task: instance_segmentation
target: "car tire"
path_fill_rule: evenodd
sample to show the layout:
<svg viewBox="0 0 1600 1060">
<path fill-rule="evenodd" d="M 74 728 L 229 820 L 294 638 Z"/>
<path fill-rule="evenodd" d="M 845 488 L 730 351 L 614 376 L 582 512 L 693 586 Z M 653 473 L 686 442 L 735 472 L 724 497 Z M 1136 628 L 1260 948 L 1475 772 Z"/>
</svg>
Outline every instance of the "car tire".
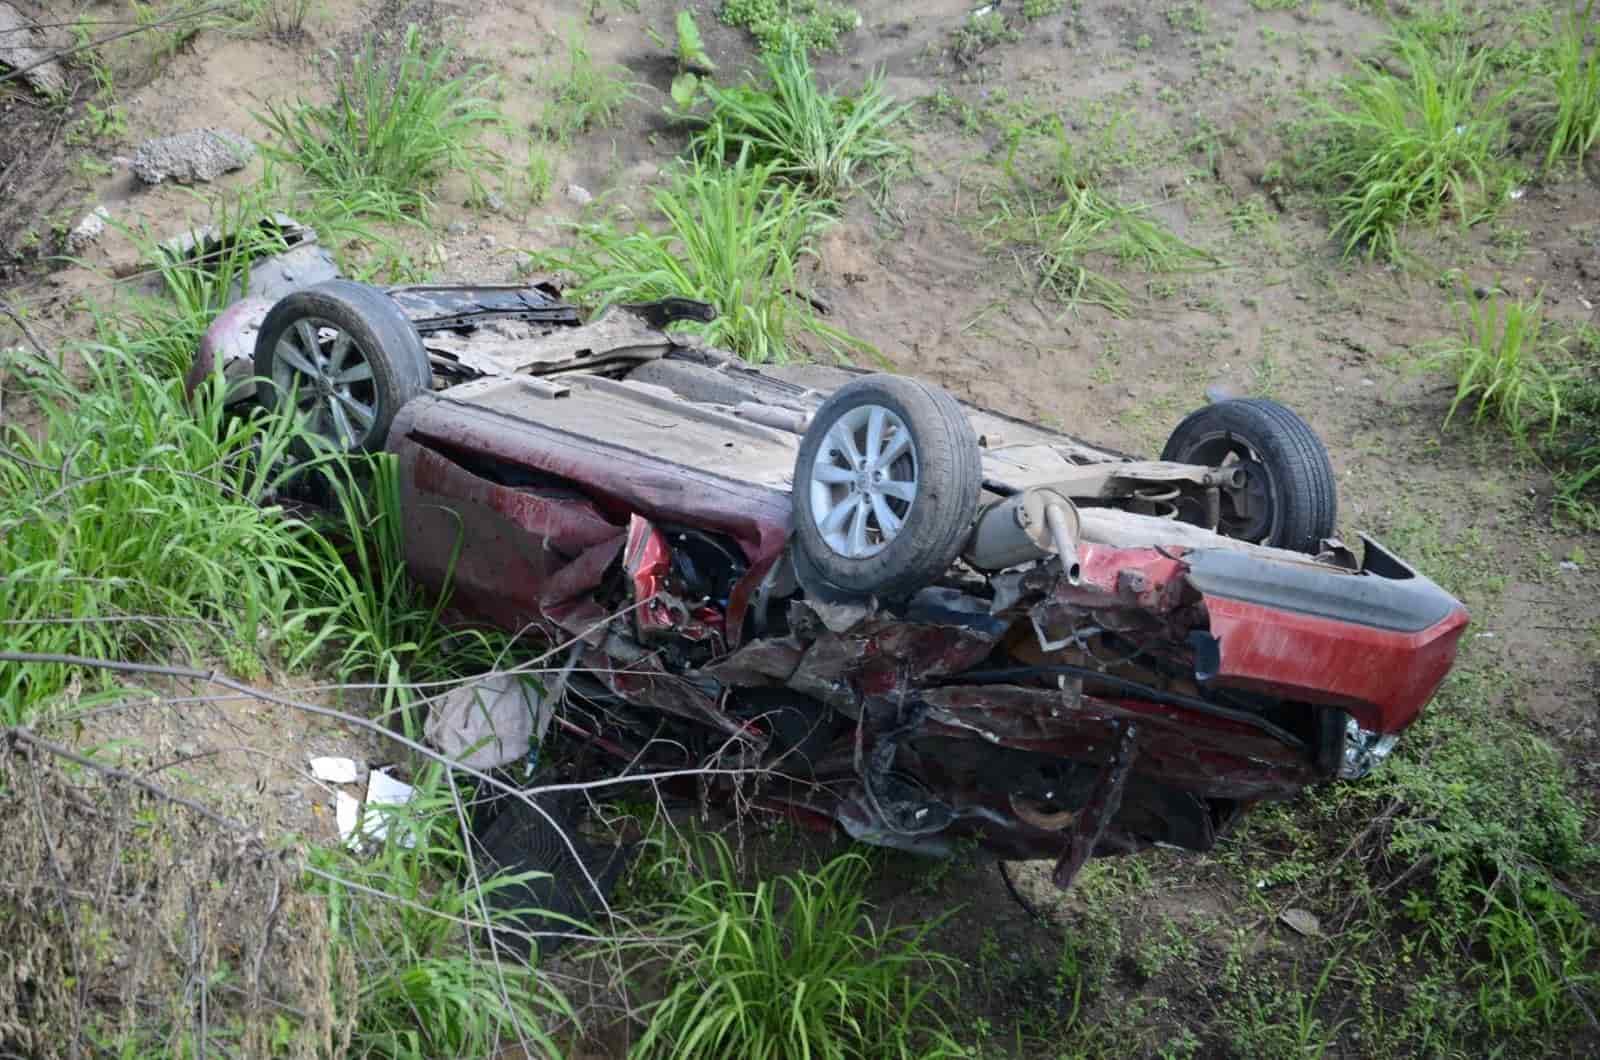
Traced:
<svg viewBox="0 0 1600 1060">
<path fill-rule="evenodd" d="M 382 290 L 348 280 L 336 279 L 292 292 L 275 303 L 263 320 L 254 350 L 254 369 L 260 380 L 257 399 L 269 411 L 285 408 L 291 391 L 312 434 L 341 451 L 376 451 L 383 447 L 394 416 L 407 401 L 431 389 L 431 369 L 420 337 L 399 308 Z"/>
<path fill-rule="evenodd" d="M 982 479 L 979 444 L 961 404 L 940 388 L 901 376 L 874 374 L 852 381 L 835 392 L 817 411 L 801 442 L 794 475 L 795 540 L 802 559 L 796 570 L 821 579 L 834 594 L 896 598 L 908 595 L 942 577 L 964 546 L 976 514 Z"/>
<path fill-rule="evenodd" d="M 1337 516 L 1336 485 L 1326 449 L 1312 428 L 1292 410 L 1269 399 L 1251 398 L 1221 401 L 1190 413 L 1173 431 L 1162 452 L 1162 460 L 1210 466 L 1238 463 L 1245 465 L 1247 488 L 1260 510 L 1230 518 L 1228 495 L 1224 494 L 1224 517 L 1218 529 L 1224 535 L 1300 552 L 1315 553 L 1323 540 L 1334 535 Z"/>
</svg>

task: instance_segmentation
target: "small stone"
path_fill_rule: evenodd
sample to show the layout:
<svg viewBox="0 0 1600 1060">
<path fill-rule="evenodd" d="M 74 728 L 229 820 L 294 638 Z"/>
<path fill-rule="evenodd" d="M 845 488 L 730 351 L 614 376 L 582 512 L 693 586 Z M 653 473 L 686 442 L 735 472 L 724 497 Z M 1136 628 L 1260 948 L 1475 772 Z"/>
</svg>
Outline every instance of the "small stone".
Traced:
<svg viewBox="0 0 1600 1060">
<path fill-rule="evenodd" d="M 1314 914 L 1307 910 L 1298 908 L 1290 908 L 1283 911 L 1278 919 L 1298 934 L 1305 936 L 1317 936 L 1321 935 L 1320 921 Z"/>
<path fill-rule="evenodd" d="M 66 248 L 71 253 L 77 253 L 98 240 L 103 233 L 110 215 L 106 207 L 101 205 L 83 217 L 75 227 L 66 236 Z"/>
<path fill-rule="evenodd" d="M 1562 571 L 1573 572 L 1579 571 L 1581 567 L 1579 563 L 1569 560 L 1565 560 L 1560 562 L 1559 566 Z"/>
<path fill-rule="evenodd" d="M 585 206 L 591 203 L 594 197 L 589 191 L 580 185 L 574 183 L 570 183 L 566 186 L 565 193 L 569 200 L 580 206 Z"/>
<path fill-rule="evenodd" d="M 450 223 L 447 227 L 447 234 L 451 236 L 461 236 L 466 234 L 467 230 L 467 226 L 464 222 L 458 221 Z"/>
<path fill-rule="evenodd" d="M 499 195 L 491 193 L 486 197 L 485 204 L 490 211 L 499 213 L 505 211 L 506 205 L 504 201 Z"/>
<path fill-rule="evenodd" d="M 1365 387 L 1375 386 L 1375 381 L 1369 378 L 1362 378 L 1359 384 Z"/>
<path fill-rule="evenodd" d="M 136 176 L 145 183 L 155 185 L 170 180 L 184 184 L 210 181 L 225 173 L 244 167 L 255 153 L 254 144 L 240 135 L 222 129 L 206 128 L 145 141 L 137 148 L 130 163 Z"/>
<path fill-rule="evenodd" d="M 491 234 L 484 234 L 479 241 L 481 246 L 486 249 L 494 249 L 497 245 L 497 238 Z"/>
</svg>

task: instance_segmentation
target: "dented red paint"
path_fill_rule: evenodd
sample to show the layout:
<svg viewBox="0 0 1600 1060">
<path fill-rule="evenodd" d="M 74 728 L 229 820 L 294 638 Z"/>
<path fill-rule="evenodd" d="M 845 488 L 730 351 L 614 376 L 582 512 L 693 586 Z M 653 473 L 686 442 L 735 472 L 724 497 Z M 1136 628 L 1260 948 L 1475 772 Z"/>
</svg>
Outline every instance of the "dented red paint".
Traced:
<svg viewBox="0 0 1600 1060">
<path fill-rule="evenodd" d="M 1221 662 L 1213 682 L 1271 693 L 1300 701 L 1342 707 L 1365 728 L 1386 733 L 1399 732 L 1412 722 L 1451 669 L 1461 634 L 1469 621 L 1466 610 L 1459 607 L 1433 626 L 1416 633 L 1397 632 L 1280 610 L 1220 597 L 1205 598 L 1212 636 L 1218 640 Z"/>
</svg>

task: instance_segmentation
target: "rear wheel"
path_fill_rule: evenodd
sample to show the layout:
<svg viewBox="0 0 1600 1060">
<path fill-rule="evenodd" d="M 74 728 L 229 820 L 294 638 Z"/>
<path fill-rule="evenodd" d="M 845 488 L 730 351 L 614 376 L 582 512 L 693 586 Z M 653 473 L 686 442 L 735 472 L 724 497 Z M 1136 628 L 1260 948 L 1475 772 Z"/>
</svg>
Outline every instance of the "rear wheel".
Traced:
<svg viewBox="0 0 1600 1060">
<path fill-rule="evenodd" d="M 981 488 L 981 465 L 977 439 L 962 407 L 944 390 L 909 378 L 883 374 L 864 377 L 841 387 L 820 407 L 802 441 L 794 475 L 795 537 L 805 562 L 796 566 L 839 593 L 893 597 L 910 594 L 941 577 L 958 555 L 972 527 Z"/>
<path fill-rule="evenodd" d="M 255 345 L 254 368 L 265 383 L 258 386 L 259 401 L 269 410 L 296 411 L 309 432 L 339 451 L 374 451 L 383 448 L 391 421 L 402 405 L 431 388 L 431 369 L 421 339 L 402 312 L 384 292 L 341 278 L 290 293 L 275 303 L 264 319 Z"/>
<path fill-rule="evenodd" d="M 1326 449 L 1311 427 L 1290 409 L 1266 398 L 1227 400 L 1198 409 L 1185 418 L 1172 433 L 1162 453 L 1163 460 L 1208 466 L 1236 466 L 1244 477 L 1243 499 L 1224 492 L 1218 530 L 1226 536 L 1303 552 L 1316 552 L 1321 541 L 1334 535 L 1337 515 L 1336 486 Z"/>
</svg>

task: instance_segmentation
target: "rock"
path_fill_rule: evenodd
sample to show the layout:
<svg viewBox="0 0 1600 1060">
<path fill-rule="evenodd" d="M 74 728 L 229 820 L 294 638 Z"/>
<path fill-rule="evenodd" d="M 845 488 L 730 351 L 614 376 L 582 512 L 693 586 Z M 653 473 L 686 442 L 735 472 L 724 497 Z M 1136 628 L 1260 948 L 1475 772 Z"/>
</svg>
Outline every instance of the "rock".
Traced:
<svg viewBox="0 0 1600 1060">
<path fill-rule="evenodd" d="M 487 197 L 485 201 L 487 208 L 493 212 L 500 213 L 505 211 L 506 205 L 504 201 L 499 195 L 491 193 Z"/>
<path fill-rule="evenodd" d="M 591 203 L 594 197 L 589 191 L 580 185 L 574 183 L 570 183 L 566 186 L 565 193 L 569 200 L 580 206 L 585 206 Z"/>
<path fill-rule="evenodd" d="M 467 226 L 464 222 L 458 221 L 450 223 L 447 227 L 447 234 L 451 236 L 461 236 L 466 234 L 467 230 Z"/>
<path fill-rule="evenodd" d="M 97 207 L 81 219 L 78 223 L 66 236 L 66 248 L 69 253 L 78 253 L 98 240 L 103 233 L 111 214 L 104 205 Z"/>
<path fill-rule="evenodd" d="M 1283 911 L 1279 916 L 1279 920 L 1298 934 L 1305 936 L 1318 936 L 1322 933 L 1319 920 L 1311 911 L 1299 908 L 1290 908 Z"/>
<path fill-rule="evenodd" d="M 480 245 L 486 249 L 494 249 L 497 245 L 497 240 L 495 236 L 491 234 L 485 234 L 480 237 Z"/>
<path fill-rule="evenodd" d="M 25 71 L 20 77 L 41 94 L 53 98 L 62 97 L 66 92 L 66 83 L 61 64 L 50 56 L 55 49 L 47 34 L 33 21 L 25 18 L 12 4 L 0 0 L 0 67 Z"/>
<path fill-rule="evenodd" d="M 184 184 L 210 181 L 223 174 L 244 167 L 256 151 L 251 141 L 225 130 L 206 128 L 145 141 L 135 151 L 131 165 L 136 176 L 146 184 L 156 185 L 168 180 Z"/>
</svg>

